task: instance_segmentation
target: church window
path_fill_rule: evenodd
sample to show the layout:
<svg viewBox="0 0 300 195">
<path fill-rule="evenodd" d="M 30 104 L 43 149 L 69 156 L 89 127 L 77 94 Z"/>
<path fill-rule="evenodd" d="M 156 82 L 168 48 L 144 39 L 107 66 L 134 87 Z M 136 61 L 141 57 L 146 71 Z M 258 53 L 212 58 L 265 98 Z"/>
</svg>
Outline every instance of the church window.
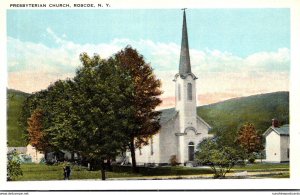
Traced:
<svg viewBox="0 0 300 195">
<path fill-rule="evenodd" d="M 150 144 L 151 148 L 151 155 L 155 154 L 154 153 L 153 148 L 153 138 L 151 138 L 151 146 Z"/>
<path fill-rule="evenodd" d="M 142 152 L 140 147 L 139 150 L 139 155 L 142 155 Z"/>
<path fill-rule="evenodd" d="M 178 101 L 182 100 L 181 99 L 181 95 L 180 84 L 178 84 Z"/>
<path fill-rule="evenodd" d="M 188 82 L 187 89 L 188 100 L 192 100 L 192 85 L 193 84 L 189 83 Z"/>
<path fill-rule="evenodd" d="M 194 161 L 194 152 L 195 148 L 194 150 L 195 147 L 193 142 L 189 142 L 188 147 L 188 155 L 189 161 Z"/>
</svg>

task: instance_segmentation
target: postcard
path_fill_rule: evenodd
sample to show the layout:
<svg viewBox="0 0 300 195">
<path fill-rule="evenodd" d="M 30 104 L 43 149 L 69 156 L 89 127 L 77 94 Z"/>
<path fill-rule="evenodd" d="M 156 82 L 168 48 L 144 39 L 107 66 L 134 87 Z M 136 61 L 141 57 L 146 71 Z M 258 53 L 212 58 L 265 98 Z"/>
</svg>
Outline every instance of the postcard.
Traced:
<svg viewBox="0 0 300 195">
<path fill-rule="evenodd" d="M 3 31 L 1 35 L 1 104 L 5 109 L 1 109 L 1 190 L 8 193 L 16 190 L 26 193 L 70 191 L 79 192 L 122 191 L 191 190 L 201 192 L 244 191 L 287 192 L 299 189 L 296 181 L 300 178 L 299 161 L 299 101 L 299 49 L 300 41 L 299 34 L 300 4 L 296 0 L 284 1 L 240 1 L 228 0 L 172 2 L 130 1 L 121 2 L 113 0 L 98 1 L 60 0 L 54 2 L 25 0 L 8 0 L 1 3 L 1 24 Z"/>
</svg>

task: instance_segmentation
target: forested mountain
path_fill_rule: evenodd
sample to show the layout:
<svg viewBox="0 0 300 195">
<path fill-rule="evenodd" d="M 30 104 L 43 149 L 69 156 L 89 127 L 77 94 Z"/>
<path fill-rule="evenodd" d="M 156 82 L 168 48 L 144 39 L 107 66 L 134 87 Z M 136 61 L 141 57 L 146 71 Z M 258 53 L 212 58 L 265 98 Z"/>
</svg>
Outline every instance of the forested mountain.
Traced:
<svg viewBox="0 0 300 195">
<path fill-rule="evenodd" d="M 271 121 L 273 118 L 277 118 L 281 124 L 289 124 L 289 92 L 275 92 L 273 93 L 262 94 L 245 97 L 236 98 L 213 104 L 197 107 L 197 114 L 213 127 L 210 133 L 214 133 L 219 130 L 228 132 L 228 136 L 234 135 L 241 125 L 247 122 L 253 123 L 258 131 L 262 133 L 271 125 Z M 17 90 L 7 89 L 7 114 L 8 142 L 9 146 L 26 146 L 26 142 L 23 135 L 25 130 L 20 127 L 18 122 L 21 112 L 23 102 L 29 94 Z"/>
<path fill-rule="evenodd" d="M 24 132 L 24 131 L 19 124 L 19 119 L 24 100 L 30 95 L 24 92 L 12 89 L 8 89 L 7 92 L 7 136 L 8 146 L 12 146 L 17 147 L 26 146 L 26 142 L 23 136 Z"/>
<path fill-rule="evenodd" d="M 273 93 L 262 94 L 245 97 L 236 98 L 213 104 L 198 107 L 197 110 L 198 115 L 200 116 L 213 127 L 211 132 L 215 132 L 224 129 L 230 131 L 230 130 L 235 131 L 240 128 L 240 126 L 247 122 L 253 123 L 258 131 L 262 133 L 271 125 L 271 121 L 273 118 L 277 118 L 281 124 L 289 124 L 289 92 L 275 92 Z"/>
</svg>

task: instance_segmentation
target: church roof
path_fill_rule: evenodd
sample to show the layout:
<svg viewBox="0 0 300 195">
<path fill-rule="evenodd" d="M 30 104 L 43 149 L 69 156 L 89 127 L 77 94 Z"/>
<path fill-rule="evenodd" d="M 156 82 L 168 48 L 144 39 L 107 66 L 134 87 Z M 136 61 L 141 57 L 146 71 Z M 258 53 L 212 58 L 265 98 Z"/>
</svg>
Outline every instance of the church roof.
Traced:
<svg viewBox="0 0 300 195">
<path fill-rule="evenodd" d="M 285 124 L 287 125 L 283 125 L 279 127 L 274 127 L 272 126 L 268 128 L 268 130 L 262 135 L 266 136 L 270 133 L 272 132 L 270 131 L 274 131 L 279 135 L 289 136 L 289 124 Z"/>
<path fill-rule="evenodd" d="M 189 52 L 188 35 L 187 31 L 186 18 L 185 10 L 184 9 L 183 15 L 183 19 L 182 34 L 181 49 L 179 67 L 179 74 L 181 77 L 185 77 L 186 75 L 191 73 L 190 57 Z"/>
<path fill-rule="evenodd" d="M 178 111 L 175 110 L 175 108 L 171 108 L 167 109 L 161 110 L 160 120 L 160 124 L 163 124 L 167 122 L 173 118 L 177 115 Z"/>
</svg>

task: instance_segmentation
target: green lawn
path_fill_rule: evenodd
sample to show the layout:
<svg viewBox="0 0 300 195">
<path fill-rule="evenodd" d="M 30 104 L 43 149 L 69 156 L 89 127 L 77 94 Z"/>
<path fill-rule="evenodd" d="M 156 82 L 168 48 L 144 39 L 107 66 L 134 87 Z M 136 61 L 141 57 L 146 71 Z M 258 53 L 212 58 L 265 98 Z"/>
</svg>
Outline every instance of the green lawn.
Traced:
<svg viewBox="0 0 300 195">
<path fill-rule="evenodd" d="M 237 166 L 232 169 L 237 171 L 239 170 L 248 171 L 250 172 L 253 171 L 288 171 L 289 169 L 289 165 L 288 163 L 272 164 L 274 163 L 257 163 L 253 164 L 249 164 L 245 166 Z"/>
<path fill-rule="evenodd" d="M 21 168 L 23 172 L 23 176 L 21 176 L 17 179 L 20 181 L 29 181 L 50 180 L 63 180 L 63 165 L 56 165 L 34 164 L 23 164 L 22 163 Z M 71 175 L 71 179 L 75 180 L 78 179 L 100 179 L 101 175 L 100 171 L 89 171 L 85 168 L 84 167 L 72 166 L 71 169 L 72 170 Z M 133 177 L 142 176 L 140 175 L 129 173 L 119 173 L 107 172 L 107 176 L 108 178 Z"/>
<path fill-rule="evenodd" d="M 106 172 L 107 178 L 128 178 L 137 177 L 143 180 L 143 177 L 156 176 L 174 176 L 195 175 L 212 174 L 211 168 L 193 168 L 177 166 L 178 167 L 161 167 L 151 168 L 141 167 L 138 175 L 131 172 L 131 167 L 114 168 L 114 172 Z M 20 181 L 40 181 L 45 180 L 63 180 L 63 165 L 56 165 L 34 164 L 22 164 L 21 167 L 24 174 L 17 179 Z M 246 171 L 251 172 L 261 172 L 270 171 L 273 173 L 266 177 L 275 178 L 289 178 L 289 164 L 274 164 L 256 163 L 258 164 L 247 165 L 243 167 L 238 166 L 233 168 L 232 172 Z M 72 180 L 81 179 L 100 179 L 101 175 L 100 171 L 89 171 L 84 167 L 76 166 L 72 166 L 71 178 Z M 276 173 L 276 171 L 285 171 L 285 173 Z M 257 178 L 261 177 L 257 174 Z M 260 176 L 265 178 L 265 175 Z"/>
</svg>

